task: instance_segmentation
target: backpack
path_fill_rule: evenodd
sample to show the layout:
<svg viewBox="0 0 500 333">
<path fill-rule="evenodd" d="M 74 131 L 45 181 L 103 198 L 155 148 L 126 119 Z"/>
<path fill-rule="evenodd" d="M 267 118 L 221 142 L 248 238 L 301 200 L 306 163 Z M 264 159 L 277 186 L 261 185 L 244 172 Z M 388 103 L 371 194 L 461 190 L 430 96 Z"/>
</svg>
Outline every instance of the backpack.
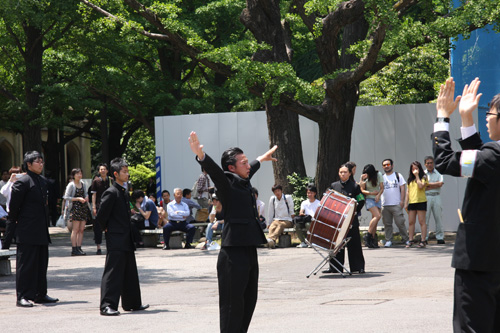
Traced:
<svg viewBox="0 0 500 333">
<path fill-rule="evenodd" d="M 284 194 L 283 193 L 283 198 L 286 204 L 288 213 L 291 215 L 293 215 L 290 212 L 288 203 L 286 199 L 286 195 Z M 273 208 L 274 210 L 275 201 L 276 197 L 274 195 L 273 200 Z M 273 220 L 275 216 L 275 209 L 273 212 Z"/>
</svg>

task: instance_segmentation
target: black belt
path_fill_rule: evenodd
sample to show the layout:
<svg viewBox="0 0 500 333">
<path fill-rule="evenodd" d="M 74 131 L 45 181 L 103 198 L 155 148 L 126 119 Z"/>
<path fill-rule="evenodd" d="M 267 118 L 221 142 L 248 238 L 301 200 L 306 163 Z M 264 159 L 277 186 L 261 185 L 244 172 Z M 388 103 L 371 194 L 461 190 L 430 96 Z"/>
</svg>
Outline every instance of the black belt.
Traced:
<svg viewBox="0 0 500 333">
<path fill-rule="evenodd" d="M 172 220 L 168 222 L 170 222 L 177 223 L 186 222 L 186 220 L 176 221 L 177 220 Z"/>
</svg>

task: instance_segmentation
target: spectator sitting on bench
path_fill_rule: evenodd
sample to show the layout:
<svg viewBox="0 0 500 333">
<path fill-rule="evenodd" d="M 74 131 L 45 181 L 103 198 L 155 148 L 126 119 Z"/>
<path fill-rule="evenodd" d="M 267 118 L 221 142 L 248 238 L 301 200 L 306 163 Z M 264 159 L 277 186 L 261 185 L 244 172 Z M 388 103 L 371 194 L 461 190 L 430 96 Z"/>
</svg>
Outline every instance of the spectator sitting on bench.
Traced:
<svg viewBox="0 0 500 333">
<path fill-rule="evenodd" d="M 167 207 L 168 222 L 163 229 L 164 241 L 164 245 L 163 250 L 170 250 L 169 242 L 170 236 L 172 232 L 176 230 L 186 232 L 186 243 L 184 248 L 187 249 L 193 248 L 191 244 L 193 240 L 196 229 L 196 227 L 191 224 L 189 224 L 186 220 L 190 215 L 189 207 L 186 203 L 182 202 L 183 194 L 183 190 L 177 187 L 174 191 L 174 196 L 175 200 L 169 203 Z"/>
<path fill-rule="evenodd" d="M 269 248 L 274 248 L 279 236 L 283 233 L 284 229 L 293 227 L 292 219 L 294 218 L 294 205 L 292 196 L 290 195 L 283 194 L 282 185 L 276 184 L 271 188 L 274 194 L 270 199 L 268 207 L 268 221 L 272 221 L 269 226 L 268 245 Z"/>
<path fill-rule="evenodd" d="M 202 248 L 202 250 L 207 250 L 207 246 L 208 248 L 212 242 L 213 238 L 213 232 L 217 230 L 222 230 L 224 226 L 224 219 L 222 209 L 222 205 L 218 198 L 217 198 L 216 194 L 212 194 L 212 209 L 209 218 L 210 222 L 207 227 L 206 236 L 206 242 Z"/>
<path fill-rule="evenodd" d="M 170 196 L 170 192 L 167 190 L 163 190 L 161 194 L 162 195 L 162 199 L 159 204 L 159 206 L 163 208 L 166 211 L 167 204 L 171 201 Z"/>
<path fill-rule="evenodd" d="M 190 189 L 185 188 L 182 192 L 182 202 L 186 204 L 188 206 L 189 210 L 189 216 L 185 220 L 189 223 L 195 220 L 192 213 L 192 208 L 201 209 L 201 206 L 197 203 L 191 199 L 192 193 L 191 189 Z"/>
<path fill-rule="evenodd" d="M 136 208 L 131 210 L 132 214 L 141 214 L 144 219 L 144 225 L 142 226 L 138 225 L 137 227 L 140 229 L 155 229 L 157 226 L 159 218 L 158 212 L 155 203 L 150 199 L 145 197 L 144 191 L 139 190 L 134 190 L 131 196 L 131 200 L 135 207 Z"/>
<path fill-rule="evenodd" d="M 310 226 L 311 220 L 320 204 L 320 200 L 316 199 L 317 191 L 317 187 L 311 184 L 307 186 L 307 199 L 302 202 L 301 205 L 300 211 L 298 216 L 294 218 L 295 227 L 297 236 L 301 242 L 297 247 L 301 248 L 305 248 L 309 246 L 305 242 L 306 233 Z"/>
</svg>

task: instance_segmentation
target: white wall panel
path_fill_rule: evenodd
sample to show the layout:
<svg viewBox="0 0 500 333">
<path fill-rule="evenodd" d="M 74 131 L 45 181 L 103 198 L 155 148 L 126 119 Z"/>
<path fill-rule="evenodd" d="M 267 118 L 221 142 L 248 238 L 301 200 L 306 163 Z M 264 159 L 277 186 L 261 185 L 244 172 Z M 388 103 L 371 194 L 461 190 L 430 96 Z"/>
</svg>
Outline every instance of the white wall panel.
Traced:
<svg viewBox="0 0 500 333">
<path fill-rule="evenodd" d="M 229 147 L 238 146 L 243 150 L 249 159 L 254 159 L 269 148 L 266 114 L 262 111 L 253 112 L 228 113 L 155 117 L 155 128 L 156 152 L 162 159 L 162 187 L 171 191 L 174 187 L 191 188 L 200 173 L 199 165 L 195 161 L 187 140 L 191 129 L 198 133 L 207 153 L 219 164 L 222 152 Z M 432 155 L 432 143 L 430 139 L 435 119 L 435 104 L 418 104 L 416 105 L 381 106 L 357 107 L 355 115 L 350 159 L 358 164 L 356 179 L 359 179 L 363 166 L 369 163 L 374 165 L 378 170 L 382 170 L 381 163 L 384 158 L 392 158 L 395 163 L 395 169 L 407 179 L 410 163 L 416 159 L 423 164 L 424 155 Z M 446 231 L 455 231 L 457 227 L 457 208 L 461 207 L 466 180 L 445 176 L 445 184 L 442 190 L 444 227 Z M 317 158 L 318 136 L 318 124 L 299 116 L 303 152 L 307 175 L 314 177 Z M 252 180 L 252 184 L 259 189 L 261 200 L 267 203 L 272 193 L 270 189 L 274 182 L 271 162 L 265 162 Z M 451 116 L 450 132 L 451 138 L 460 138 L 460 118 L 457 112 Z M 363 209 L 361 224 L 367 225 L 370 215 Z M 452 149 L 460 149 L 459 144 L 453 139 Z M 431 219 L 431 230 L 434 230 L 434 223 Z"/>
</svg>

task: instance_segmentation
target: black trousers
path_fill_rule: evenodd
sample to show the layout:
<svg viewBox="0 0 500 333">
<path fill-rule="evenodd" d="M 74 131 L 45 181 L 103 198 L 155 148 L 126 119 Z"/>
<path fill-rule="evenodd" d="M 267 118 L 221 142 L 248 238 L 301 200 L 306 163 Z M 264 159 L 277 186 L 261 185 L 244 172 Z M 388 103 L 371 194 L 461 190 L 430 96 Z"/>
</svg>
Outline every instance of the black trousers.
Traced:
<svg viewBox="0 0 500 333">
<path fill-rule="evenodd" d="M 6 228 L 4 240 L 2 242 L 2 249 L 9 249 L 10 246 L 12 241 L 15 237 L 17 223 L 12 221 L 8 218 L 6 221 Z"/>
<path fill-rule="evenodd" d="M 454 294 L 453 328 L 455 332 L 500 332 L 500 272 L 482 272 L 456 269 L 455 273 Z"/>
<path fill-rule="evenodd" d="M 102 237 L 103 232 L 101 227 L 99 223 L 94 219 L 92 219 L 93 223 L 94 240 L 96 245 L 98 245 L 102 244 L 102 240 L 103 236 Z"/>
<path fill-rule="evenodd" d="M 362 269 L 365 270 L 365 262 L 363 254 L 359 229 L 359 223 L 356 216 L 352 224 L 352 227 L 346 236 L 352 238 L 346 245 L 348 252 L 349 266 L 351 273 L 352 271 L 356 272 Z M 344 264 L 345 258 L 345 248 L 339 251 L 335 257 L 341 264 Z M 334 260 L 331 260 L 331 263 L 341 271 L 344 269 L 338 265 Z"/>
<path fill-rule="evenodd" d="M 234 333 L 247 332 L 257 302 L 259 270 L 256 246 L 250 246 L 248 247 L 222 247 L 218 256 L 217 269 L 219 292 L 220 332 Z"/>
<path fill-rule="evenodd" d="M 22 244 L 17 244 L 16 267 L 16 287 L 17 299 L 25 298 L 30 300 L 34 300 L 42 298 L 47 294 L 47 278 L 48 256 L 48 245 L 42 245 Z"/>
<path fill-rule="evenodd" d="M 117 310 L 120 297 L 122 301 L 122 308 L 127 309 L 134 309 L 139 308 L 142 304 L 139 281 L 135 255 L 134 251 L 107 251 L 106 260 L 101 283 L 101 297 L 100 308 L 101 310 L 108 306 L 113 309 Z"/>
</svg>

